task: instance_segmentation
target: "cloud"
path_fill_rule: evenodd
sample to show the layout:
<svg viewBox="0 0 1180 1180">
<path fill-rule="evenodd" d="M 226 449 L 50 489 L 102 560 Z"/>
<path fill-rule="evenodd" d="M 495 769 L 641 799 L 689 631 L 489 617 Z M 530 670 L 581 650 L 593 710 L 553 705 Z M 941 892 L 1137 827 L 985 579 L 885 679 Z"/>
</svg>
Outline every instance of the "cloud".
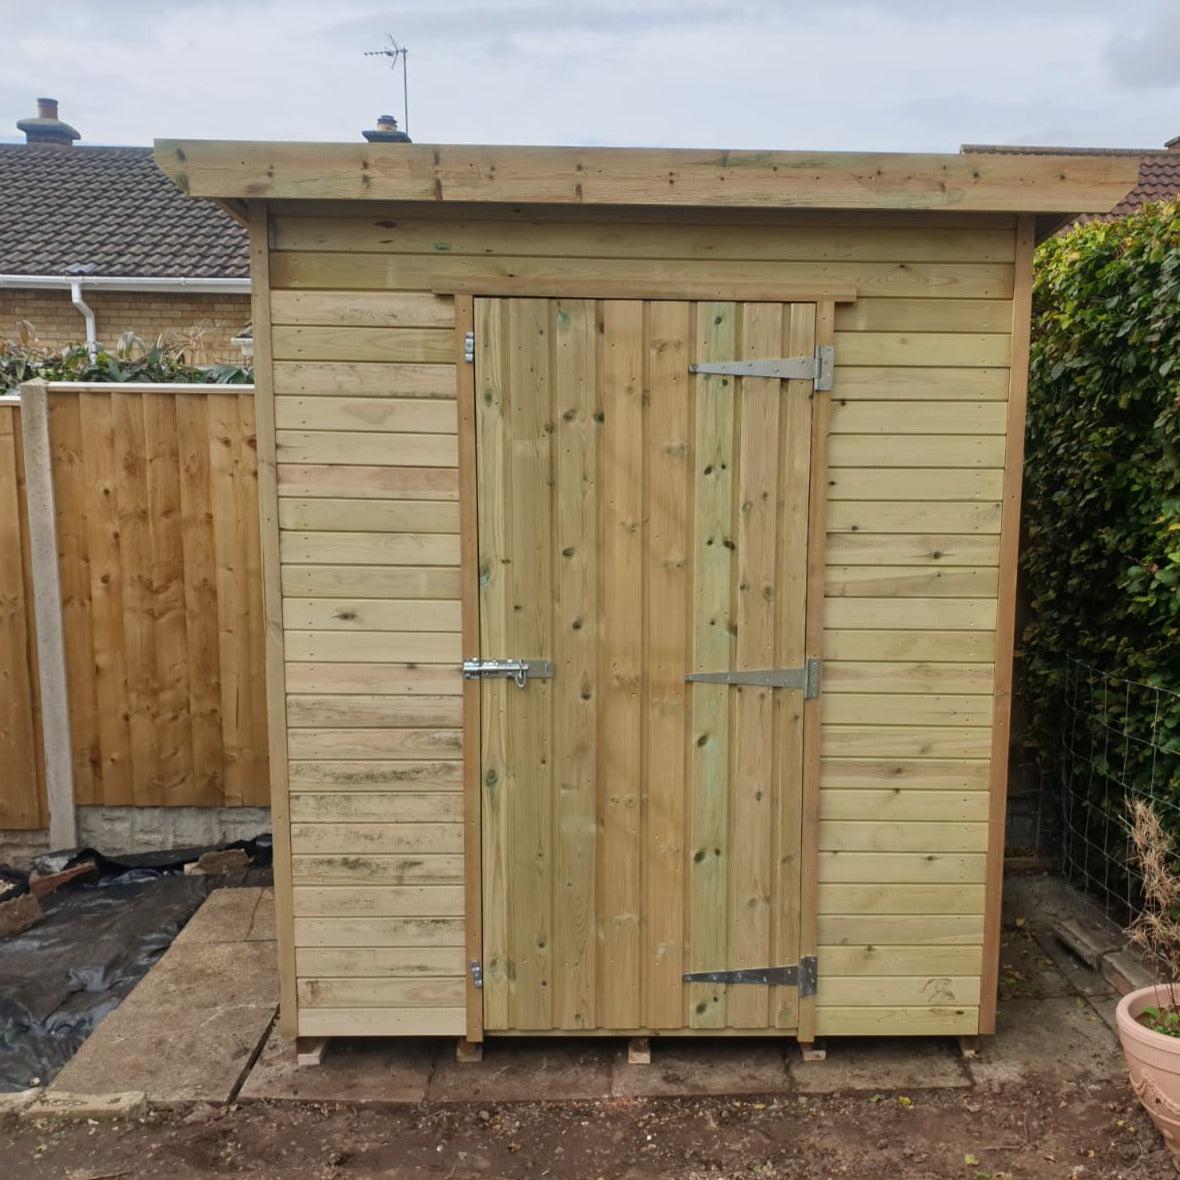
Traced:
<svg viewBox="0 0 1180 1180">
<path fill-rule="evenodd" d="M 1120 33 L 1113 38 L 1105 56 L 1112 78 L 1117 85 L 1131 89 L 1180 86 L 1180 10 L 1171 9 L 1157 13 L 1153 20 L 1132 33 Z"/>
<path fill-rule="evenodd" d="M 1180 103 L 1147 108 L 1119 71 L 1143 60 L 1164 10 L 1152 0 L 1126 0 L 1117 11 L 1105 0 L 992 0 L 985 6 L 931 0 L 730 0 L 395 0 L 89 0 L 55 0 L 29 18 L 27 0 L 0 0 L 0 19 L 8 37 L 4 76 L 0 86 L 0 135 L 15 136 L 15 119 L 32 112 L 34 96 L 51 93 L 87 143 L 145 143 L 156 137 L 355 140 L 382 110 L 401 115 L 401 83 L 382 62 L 361 56 L 391 33 L 409 47 L 411 133 L 421 141 L 953 150 L 963 141 L 1012 142 L 1041 134 L 1063 143 L 1152 144 L 1180 130 L 1163 126 Z"/>
</svg>

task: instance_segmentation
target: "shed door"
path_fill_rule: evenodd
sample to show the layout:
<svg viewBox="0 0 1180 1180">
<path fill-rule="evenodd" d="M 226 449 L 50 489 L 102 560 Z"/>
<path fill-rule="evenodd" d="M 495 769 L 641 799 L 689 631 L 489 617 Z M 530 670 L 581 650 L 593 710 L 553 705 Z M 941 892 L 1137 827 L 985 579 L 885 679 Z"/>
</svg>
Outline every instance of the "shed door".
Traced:
<svg viewBox="0 0 1180 1180">
<path fill-rule="evenodd" d="M 690 374 L 690 363 L 813 355 L 815 304 L 515 299 L 477 299 L 475 321 L 481 658 L 553 661 L 552 678 L 485 678 L 481 687 L 484 1027 L 493 1030 L 795 1029 L 799 997 L 795 986 L 684 982 L 684 973 L 799 964 L 803 693 L 800 689 L 687 682 L 688 673 L 800 668 L 804 663 L 812 381 Z"/>
</svg>

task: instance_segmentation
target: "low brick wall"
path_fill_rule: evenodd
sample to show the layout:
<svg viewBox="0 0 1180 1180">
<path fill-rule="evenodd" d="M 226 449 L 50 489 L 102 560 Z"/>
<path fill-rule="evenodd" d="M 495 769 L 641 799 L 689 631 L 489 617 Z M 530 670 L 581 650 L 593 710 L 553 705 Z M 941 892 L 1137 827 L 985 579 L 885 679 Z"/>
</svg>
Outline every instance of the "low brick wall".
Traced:
<svg viewBox="0 0 1180 1180">
<path fill-rule="evenodd" d="M 191 355 L 195 364 L 242 360 L 242 352 L 230 342 L 251 319 L 249 295 L 173 294 L 154 292 L 87 292 L 83 296 L 95 313 L 97 338 L 104 347 L 112 347 L 127 330 L 150 343 L 163 333 L 179 340 L 191 337 L 200 342 Z M 21 320 L 29 322 L 40 344 L 52 350 L 85 342 L 84 319 L 72 304 L 67 291 L 0 289 L 0 339 L 19 340 Z"/>
</svg>

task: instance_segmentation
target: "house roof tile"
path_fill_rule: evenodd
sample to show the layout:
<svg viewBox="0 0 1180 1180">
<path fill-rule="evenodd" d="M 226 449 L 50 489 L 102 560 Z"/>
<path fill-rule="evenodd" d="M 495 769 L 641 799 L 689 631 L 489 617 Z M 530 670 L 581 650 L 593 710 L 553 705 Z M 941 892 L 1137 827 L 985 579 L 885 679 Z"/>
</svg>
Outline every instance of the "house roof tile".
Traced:
<svg viewBox="0 0 1180 1180">
<path fill-rule="evenodd" d="M 89 273 L 106 276 L 241 278 L 250 276 L 247 231 L 213 202 L 189 199 L 155 165 L 150 148 L 0 144 L 0 273 L 51 275 L 68 273 L 70 267 L 87 267 Z"/>
</svg>

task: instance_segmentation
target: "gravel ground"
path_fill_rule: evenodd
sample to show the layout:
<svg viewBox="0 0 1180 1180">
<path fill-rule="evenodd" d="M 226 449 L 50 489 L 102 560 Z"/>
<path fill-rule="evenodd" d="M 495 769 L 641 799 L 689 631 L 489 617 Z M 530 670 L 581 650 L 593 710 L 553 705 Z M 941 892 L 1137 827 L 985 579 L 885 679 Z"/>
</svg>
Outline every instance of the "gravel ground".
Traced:
<svg viewBox="0 0 1180 1180">
<path fill-rule="evenodd" d="M 0 1124 L 0 1173 L 10 1180 L 113 1180 L 117 1178 L 218 1176 L 354 1178 L 359 1177 L 557 1177 L 644 1180 L 648 1178 L 785 1177 L 802 1180 L 836 1177 L 966 1178 L 972 1180 L 1036 1177 L 1158 1180 L 1173 1173 L 1170 1155 L 1122 1082 L 1089 1083 L 1046 1078 L 997 1088 L 724 1099 L 621 1099 L 590 1102 L 347 1108 L 301 1103 L 258 1103 L 149 1112 L 132 1120 L 105 1122 L 9 1119 Z"/>
</svg>

